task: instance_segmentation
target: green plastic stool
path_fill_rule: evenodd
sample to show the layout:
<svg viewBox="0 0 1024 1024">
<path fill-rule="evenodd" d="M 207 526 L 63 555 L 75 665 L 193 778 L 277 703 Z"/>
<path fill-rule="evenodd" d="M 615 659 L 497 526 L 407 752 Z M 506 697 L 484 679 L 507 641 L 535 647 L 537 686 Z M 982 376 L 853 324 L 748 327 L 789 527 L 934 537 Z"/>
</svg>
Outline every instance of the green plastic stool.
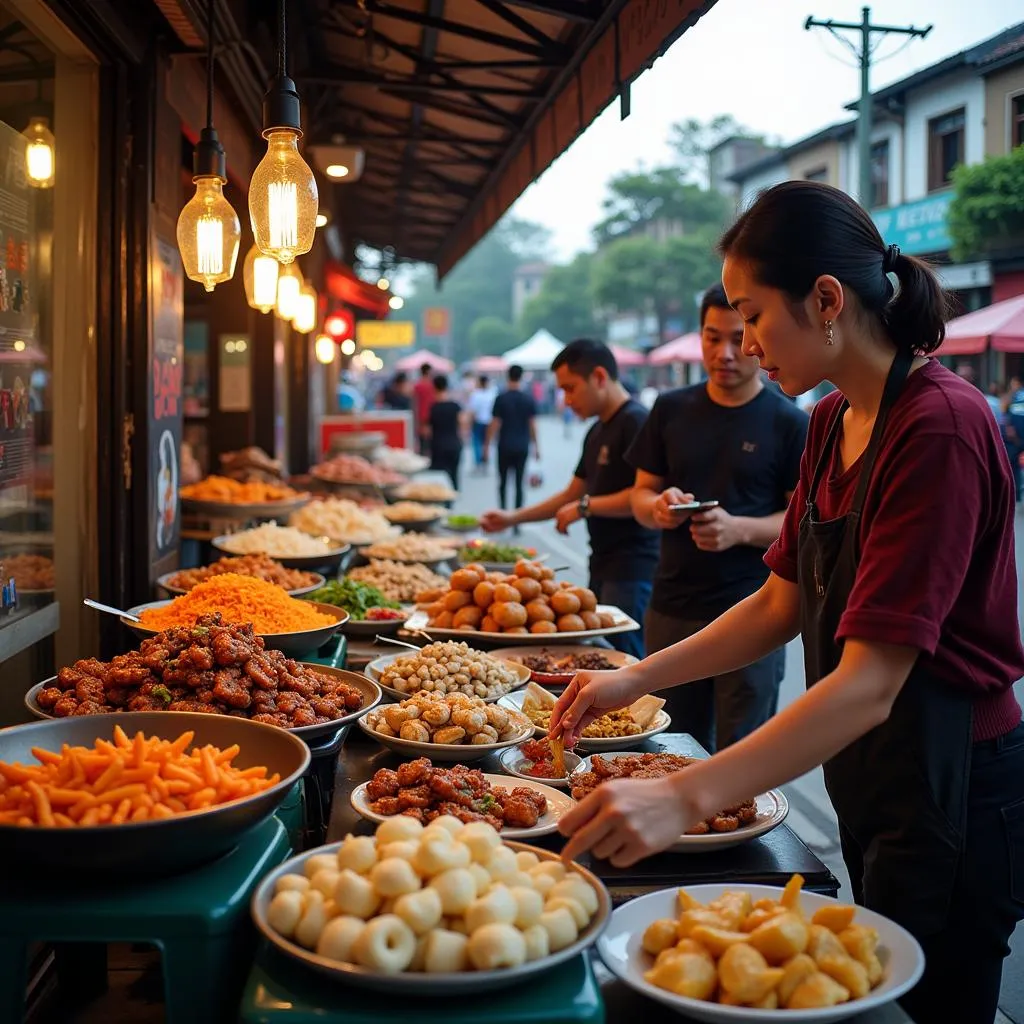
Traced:
<svg viewBox="0 0 1024 1024">
<path fill-rule="evenodd" d="M 432 997 L 402 997 L 357 988 L 324 977 L 288 961 L 265 945 L 258 955 L 246 985 L 238 1018 L 241 1024 L 408 1024 L 411 1020 L 419 1024 L 605 1024 L 604 1004 L 588 957 L 584 954 L 513 987 L 475 994 Z"/>
<path fill-rule="evenodd" d="M 47 874 L 31 885 L 23 879 L 0 886 L 0 1011 L 0 1022 L 16 1024 L 24 1020 L 27 948 L 34 941 L 89 943 L 129 942 L 153 944 L 161 951 L 167 1024 L 221 1024 L 232 1019 L 256 943 L 248 902 L 261 878 L 291 854 L 284 825 L 274 816 L 249 833 L 234 851 L 203 867 L 166 879 L 133 881 L 88 889 L 89 875 L 69 871 L 70 884 L 62 885 L 62 878 Z"/>
</svg>

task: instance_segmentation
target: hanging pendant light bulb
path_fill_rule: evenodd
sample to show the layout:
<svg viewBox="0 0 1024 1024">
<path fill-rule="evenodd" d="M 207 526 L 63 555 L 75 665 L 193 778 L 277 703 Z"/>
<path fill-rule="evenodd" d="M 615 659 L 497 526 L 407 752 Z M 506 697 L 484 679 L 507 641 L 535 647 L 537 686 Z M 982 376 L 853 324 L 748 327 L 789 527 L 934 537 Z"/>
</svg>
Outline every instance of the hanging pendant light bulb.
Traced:
<svg viewBox="0 0 1024 1024">
<path fill-rule="evenodd" d="M 297 312 L 300 293 L 304 284 L 304 280 L 300 269 L 296 263 L 292 263 L 285 266 L 280 266 L 277 282 L 276 313 L 281 319 L 288 321 L 293 320 Z"/>
<path fill-rule="evenodd" d="M 325 365 L 331 364 L 334 360 L 337 354 L 337 347 L 333 339 L 330 335 L 321 333 L 316 339 L 314 347 L 315 355 L 318 361 Z"/>
<path fill-rule="evenodd" d="M 277 289 L 280 264 L 272 257 L 264 256 L 254 244 L 248 252 L 243 265 L 243 281 L 248 305 L 266 314 L 275 307 L 277 300 Z"/>
<path fill-rule="evenodd" d="M 212 0 L 208 3 L 207 124 L 202 130 L 193 157 L 195 194 L 183 208 L 178 218 L 176 234 L 186 276 L 202 284 L 207 292 L 212 292 L 216 284 L 229 280 L 233 276 L 241 237 L 240 223 L 234 210 L 223 194 L 223 187 L 227 180 L 225 151 L 213 126 L 214 23 L 213 18 L 214 6 Z"/>
<path fill-rule="evenodd" d="M 23 133 L 28 142 L 26 150 L 26 174 L 29 185 L 38 188 L 51 188 L 55 183 L 55 138 L 49 127 L 48 119 L 43 116 L 33 116 Z"/>
<path fill-rule="evenodd" d="M 299 97 L 294 83 L 287 75 L 287 45 L 285 15 L 285 0 L 278 0 L 278 33 L 277 74 L 264 100 L 264 137 L 268 144 L 267 152 L 253 174 L 249 189 L 249 211 L 256 244 L 265 255 L 272 256 L 285 266 L 311 249 L 315 234 L 318 209 L 318 193 L 314 174 L 298 152 L 297 141 L 302 136 Z"/>
<path fill-rule="evenodd" d="M 309 285 L 305 285 L 301 290 L 298 298 L 293 323 L 294 329 L 300 333 L 308 334 L 314 330 L 317 320 L 317 307 L 318 303 L 316 291 Z"/>
</svg>

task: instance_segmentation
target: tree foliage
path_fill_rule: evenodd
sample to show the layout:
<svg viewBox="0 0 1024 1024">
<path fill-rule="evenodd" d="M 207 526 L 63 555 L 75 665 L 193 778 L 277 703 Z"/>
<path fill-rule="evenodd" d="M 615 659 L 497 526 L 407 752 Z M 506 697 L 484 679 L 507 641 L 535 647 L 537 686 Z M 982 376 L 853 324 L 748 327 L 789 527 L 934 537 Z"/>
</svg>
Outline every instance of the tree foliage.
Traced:
<svg viewBox="0 0 1024 1024">
<path fill-rule="evenodd" d="M 741 136 L 765 141 L 763 136 L 754 135 L 739 124 L 731 114 L 721 114 L 705 123 L 695 119 L 688 119 L 673 124 L 670 130 L 669 145 L 675 156 L 674 164 L 683 180 L 707 187 L 708 177 L 708 155 L 715 146 L 733 136 Z"/>
<path fill-rule="evenodd" d="M 568 265 L 552 266 L 545 277 L 539 292 L 525 304 L 518 327 L 520 335 L 527 337 L 544 327 L 556 337 L 566 341 L 583 336 L 596 337 L 599 333 L 599 326 L 596 320 L 594 298 L 591 280 L 594 257 L 589 253 L 579 253 Z"/>
<path fill-rule="evenodd" d="M 953 245 L 951 254 L 955 260 L 967 260 L 987 253 L 1005 243 L 1024 239 L 1024 146 L 1018 146 L 1005 155 L 989 157 L 980 164 L 958 166 L 953 175 L 955 194 L 948 213 L 948 226 Z"/>
<path fill-rule="evenodd" d="M 500 355 L 517 345 L 520 340 L 519 332 L 510 323 L 497 316 L 488 315 L 476 319 L 469 328 L 468 337 L 469 348 L 474 355 Z"/>
</svg>

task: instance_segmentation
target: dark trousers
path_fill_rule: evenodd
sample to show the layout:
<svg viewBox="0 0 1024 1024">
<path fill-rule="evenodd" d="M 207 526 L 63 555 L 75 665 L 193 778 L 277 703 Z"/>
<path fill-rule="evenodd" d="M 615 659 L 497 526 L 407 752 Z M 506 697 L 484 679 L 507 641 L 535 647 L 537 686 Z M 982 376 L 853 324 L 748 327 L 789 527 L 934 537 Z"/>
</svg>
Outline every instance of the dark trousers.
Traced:
<svg viewBox="0 0 1024 1024">
<path fill-rule="evenodd" d="M 442 471 L 447 473 L 455 490 L 459 490 L 459 473 L 462 451 L 461 445 L 458 449 L 447 449 L 432 452 L 431 468 Z"/>
<path fill-rule="evenodd" d="M 528 452 L 512 452 L 499 448 L 497 455 L 499 508 L 507 509 L 506 498 L 508 486 L 508 480 L 510 475 L 514 477 L 514 494 L 515 500 L 514 509 L 522 508 L 524 504 L 524 474 L 528 456 Z"/>
<path fill-rule="evenodd" d="M 594 591 L 600 603 L 617 607 L 636 621 L 643 625 L 652 590 L 652 582 L 648 580 L 601 580 L 592 573 L 590 580 L 590 589 Z M 643 629 L 626 633 L 610 634 L 607 639 L 616 649 L 640 659 L 645 656 Z"/>
<path fill-rule="evenodd" d="M 674 731 L 690 733 L 711 753 L 728 746 L 752 732 L 776 713 L 780 686 L 785 670 L 785 650 L 780 649 L 746 667 L 711 679 L 698 680 L 663 691 L 659 695 L 666 700 L 665 711 L 671 716 Z M 679 619 L 648 608 L 645 623 L 645 642 L 648 654 L 652 654 L 700 631 L 708 622 Z"/>
<path fill-rule="evenodd" d="M 916 935 L 925 953 L 925 971 L 921 982 L 899 1001 L 917 1024 L 992 1024 L 997 1009 L 1003 963 L 1016 923 L 1024 917 L 1024 737 L 1024 723 L 1001 738 L 972 744 L 966 818 L 962 825 L 960 863 L 952 892 L 928 890 L 928 898 L 949 903 L 943 930 L 932 936 Z M 863 861 L 860 849 L 848 833 L 841 829 L 842 848 L 857 903 L 863 899 Z"/>
<path fill-rule="evenodd" d="M 474 458 L 474 463 L 477 468 L 481 467 L 487 464 L 485 445 L 488 424 L 474 422 L 472 428 L 472 438 Z"/>
</svg>

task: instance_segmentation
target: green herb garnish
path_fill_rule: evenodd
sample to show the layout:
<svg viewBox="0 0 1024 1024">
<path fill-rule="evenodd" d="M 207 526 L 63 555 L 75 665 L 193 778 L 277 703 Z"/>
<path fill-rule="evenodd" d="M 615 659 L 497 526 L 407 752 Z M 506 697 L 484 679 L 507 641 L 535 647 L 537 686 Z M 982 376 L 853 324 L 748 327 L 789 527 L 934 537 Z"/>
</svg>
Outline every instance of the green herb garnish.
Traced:
<svg viewBox="0 0 1024 1024">
<path fill-rule="evenodd" d="M 536 549 L 519 546 L 477 541 L 471 544 L 464 545 L 458 552 L 458 560 L 463 563 L 479 562 L 496 563 L 513 563 L 521 559 L 530 559 L 536 555 Z"/>
<path fill-rule="evenodd" d="M 151 695 L 161 700 L 166 704 L 173 702 L 173 696 L 166 686 L 162 685 L 157 685 L 152 688 Z"/>
<path fill-rule="evenodd" d="M 358 621 L 365 620 L 369 608 L 378 607 L 396 609 L 401 607 L 400 603 L 389 599 L 376 587 L 366 583 L 346 578 L 330 581 L 313 593 L 306 595 L 306 599 L 315 603 L 329 604 L 343 609 L 348 612 L 352 619 Z"/>
</svg>

